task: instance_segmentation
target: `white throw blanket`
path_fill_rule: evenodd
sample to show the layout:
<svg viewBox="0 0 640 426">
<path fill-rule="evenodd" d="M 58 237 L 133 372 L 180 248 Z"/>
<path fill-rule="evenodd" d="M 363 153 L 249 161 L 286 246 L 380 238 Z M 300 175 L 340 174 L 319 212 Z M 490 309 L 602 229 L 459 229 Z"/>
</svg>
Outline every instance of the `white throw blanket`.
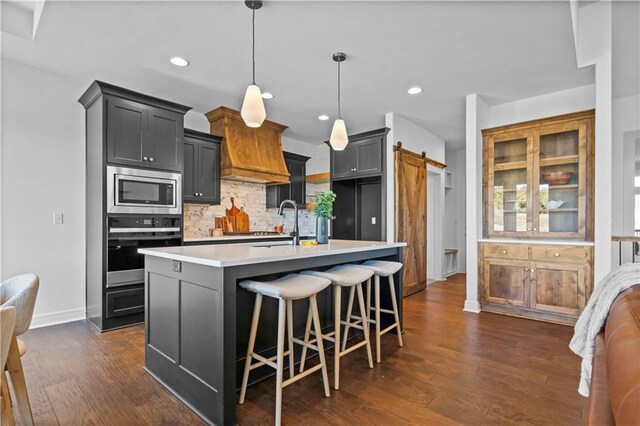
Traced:
<svg viewBox="0 0 640 426">
<path fill-rule="evenodd" d="M 602 329 L 605 323 L 612 305 L 619 293 L 632 286 L 640 283 L 640 263 L 629 263 L 614 269 L 597 285 L 584 310 L 577 321 L 574 331 L 574 335 L 569 345 L 570 349 L 582 358 L 581 376 L 578 392 L 583 396 L 588 397 L 592 370 L 592 360 L 595 347 L 595 338 Z"/>
</svg>

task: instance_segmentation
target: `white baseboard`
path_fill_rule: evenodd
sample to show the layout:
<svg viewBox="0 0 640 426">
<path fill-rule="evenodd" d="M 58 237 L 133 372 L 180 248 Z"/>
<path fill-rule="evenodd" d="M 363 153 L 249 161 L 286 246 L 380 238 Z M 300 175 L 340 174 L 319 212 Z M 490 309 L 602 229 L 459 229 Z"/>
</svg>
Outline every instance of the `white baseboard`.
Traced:
<svg viewBox="0 0 640 426">
<path fill-rule="evenodd" d="M 86 318 L 85 311 L 85 307 L 81 308 L 73 309 L 65 311 L 60 311 L 46 314 L 36 315 L 33 317 L 30 328 L 31 329 L 60 324 L 73 321 L 82 320 Z"/>
<path fill-rule="evenodd" d="M 479 302 L 477 301 L 470 300 L 466 300 L 464 304 L 464 306 L 463 310 L 467 312 L 478 313 L 481 311 L 481 307 Z"/>
</svg>

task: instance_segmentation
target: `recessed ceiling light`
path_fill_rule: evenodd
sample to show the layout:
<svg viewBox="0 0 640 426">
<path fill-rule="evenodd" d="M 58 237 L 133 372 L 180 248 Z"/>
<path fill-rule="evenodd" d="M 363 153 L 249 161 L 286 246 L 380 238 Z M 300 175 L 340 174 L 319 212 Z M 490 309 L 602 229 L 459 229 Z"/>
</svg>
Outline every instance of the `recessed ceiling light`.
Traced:
<svg viewBox="0 0 640 426">
<path fill-rule="evenodd" d="M 328 120 L 329 118 L 329 116 L 324 114 L 319 116 L 318 115 L 318 119 L 324 121 Z"/>
<path fill-rule="evenodd" d="M 263 92 L 261 95 L 262 98 L 265 99 L 270 99 L 274 98 L 274 95 L 272 93 L 268 92 Z"/>
<path fill-rule="evenodd" d="M 419 87 L 411 87 L 408 91 L 409 94 L 413 95 L 422 93 L 423 89 Z"/>
<path fill-rule="evenodd" d="M 177 57 L 174 57 L 170 58 L 170 61 L 173 65 L 181 67 L 185 67 L 189 65 L 190 64 L 189 61 L 184 58 L 176 56 Z"/>
</svg>

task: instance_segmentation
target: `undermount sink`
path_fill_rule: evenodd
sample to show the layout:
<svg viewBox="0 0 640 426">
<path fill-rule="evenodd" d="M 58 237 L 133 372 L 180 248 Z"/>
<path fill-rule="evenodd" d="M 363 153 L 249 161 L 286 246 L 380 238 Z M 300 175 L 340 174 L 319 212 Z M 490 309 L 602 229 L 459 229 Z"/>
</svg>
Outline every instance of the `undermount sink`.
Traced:
<svg viewBox="0 0 640 426">
<path fill-rule="evenodd" d="M 256 243 L 248 244 L 248 245 L 252 247 L 261 248 L 268 248 L 276 246 L 289 246 L 293 245 L 293 242 L 291 241 L 275 242 L 271 241 L 269 242 Z"/>
</svg>

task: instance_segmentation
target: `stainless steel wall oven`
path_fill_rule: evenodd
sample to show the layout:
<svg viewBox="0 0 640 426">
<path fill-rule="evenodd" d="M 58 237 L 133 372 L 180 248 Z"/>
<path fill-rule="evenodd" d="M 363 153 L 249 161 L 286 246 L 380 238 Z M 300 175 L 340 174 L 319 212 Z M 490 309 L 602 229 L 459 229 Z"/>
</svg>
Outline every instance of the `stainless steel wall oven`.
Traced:
<svg viewBox="0 0 640 426">
<path fill-rule="evenodd" d="M 138 254 L 138 249 L 142 248 L 180 246 L 181 242 L 181 217 L 145 216 L 109 216 L 108 221 L 108 246 L 107 269 L 107 289 L 129 285 L 144 283 L 144 255 Z"/>
</svg>

